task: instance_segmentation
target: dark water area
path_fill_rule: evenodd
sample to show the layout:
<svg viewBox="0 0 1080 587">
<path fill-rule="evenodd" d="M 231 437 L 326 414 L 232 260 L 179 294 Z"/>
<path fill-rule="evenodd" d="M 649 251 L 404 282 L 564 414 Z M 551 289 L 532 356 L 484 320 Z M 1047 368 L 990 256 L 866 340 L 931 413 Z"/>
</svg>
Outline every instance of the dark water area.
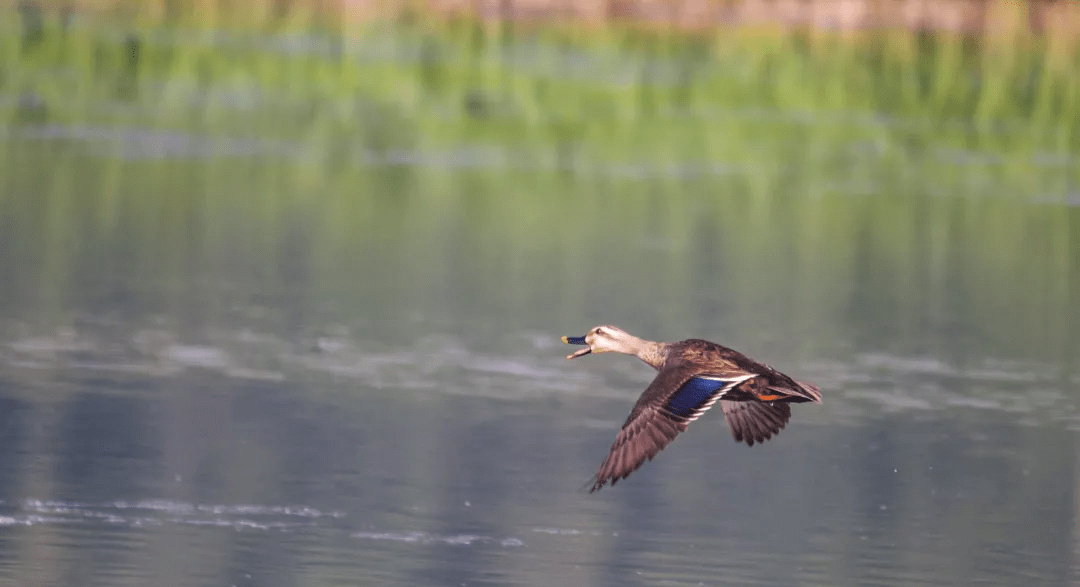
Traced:
<svg viewBox="0 0 1080 587">
<path fill-rule="evenodd" d="M 527 371 L 559 368 L 558 359 L 538 351 L 519 357 L 524 374 L 465 361 L 460 374 L 426 381 L 473 387 L 472 377 L 491 380 L 478 394 L 414 385 L 297 381 L 263 382 L 196 373 L 159 377 L 50 373 L 51 382 L 5 379 L 0 521 L 4 538 L 2 574 L 15 584 L 139 584 L 165 578 L 176 585 L 413 584 L 831 584 L 1069 583 L 1075 578 L 1076 432 L 1050 417 L 1031 424 L 1021 411 L 963 404 L 940 411 L 870 400 L 834 385 L 826 401 L 847 405 L 821 413 L 799 408 L 792 423 L 777 438 L 753 449 L 733 443 L 719 418 L 704 419 L 635 476 L 592 496 L 579 488 L 601 457 L 633 395 L 622 383 L 647 377 L 641 370 L 606 365 L 553 378 Z M 401 371 L 417 369 L 403 360 Z"/>
<path fill-rule="evenodd" d="M 225 66 L 190 59 L 201 80 L 178 100 L 166 90 L 190 82 L 188 65 L 124 81 L 122 101 L 110 75 L 78 77 L 80 65 L 44 70 L 2 53 L 0 140 L 0 582 L 16 585 L 958 585 L 1074 584 L 1080 581 L 1080 222 L 1074 152 L 1020 153 L 974 140 L 962 149 L 924 120 L 878 115 L 718 107 L 701 117 L 720 132 L 698 133 L 693 113 L 657 108 L 652 117 L 589 135 L 612 150 L 608 160 L 584 153 L 578 141 L 537 134 L 526 114 L 501 112 L 498 130 L 447 111 L 439 95 L 389 83 L 400 104 L 361 95 L 335 100 L 301 83 L 252 91 Z M 655 340 L 707 337 L 822 387 L 823 404 L 795 406 L 790 424 L 769 442 L 751 447 L 734 443 L 720 413 L 709 412 L 652 462 L 614 486 L 590 495 L 583 489 L 653 371 L 633 358 L 603 354 L 568 362 L 560 335 L 579 335 L 605 322 Z M 575 79 L 591 79 L 585 63 L 565 73 Z"/>
</svg>

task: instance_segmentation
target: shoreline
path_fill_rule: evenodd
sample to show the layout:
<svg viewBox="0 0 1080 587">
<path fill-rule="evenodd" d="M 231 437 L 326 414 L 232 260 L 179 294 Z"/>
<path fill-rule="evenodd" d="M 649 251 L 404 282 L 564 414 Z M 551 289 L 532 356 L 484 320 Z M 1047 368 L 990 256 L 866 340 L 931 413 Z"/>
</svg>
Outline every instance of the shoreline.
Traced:
<svg viewBox="0 0 1080 587">
<path fill-rule="evenodd" d="M 295 13 L 332 19 L 347 24 L 392 20 L 407 15 L 419 19 L 476 18 L 489 23 L 519 23 L 572 27 L 623 26 L 691 33 L 720 29 L 759 29 L 779 33 L 805 31 L 840 33 L 882 32 L 949 33 L 971 36 L 989 35 L 1046 36 L 1058 38 L 1067 45 L 1080 45 L 1080 2 L 1067 0 L 471 0 L 255 0 L 240 10 L 224 0 L 205 0 L 181 9 L 168 0 L 68 0 L 62 3 L 45 0 L 8 0 L 2 3 L 20 12 L 59 13 L 85 12 L 163 22 L 179 16 L 219 21 L 224 14 L 227 20 L 279 20 Z"/>
<path fill-rule="evenodd" d="M 758 28 L 785 31 L 810 30 L 829 32 L 905 31 L 910 32 L 939 32 L 969 35 L 990 34 L 1047 35 L 1075 39 L 1080 38 L 1080 2 L 1056 0 L 777 0 L 420 0 L 389 3 L 379 0 L 340 0 L 340 14 L 346 21 L 371 20 L 374 13 L 388 18 L 408 12 L 439 17 L 476 17 L 488 22 L 516 22 L 564 25 L 622 25 L 671 29 L 686 32 L 731 28 Z"/>
<path fill-rule="evenodd" d="M 618 44 L 626 32 L 654 39 L 701 41 L 719 46 L 790 45 L 807 46 L 821 57 L 833 51 L 837 43 L 862 51 L 882 48 L 911 57 L 917 44 L 944 42 L 947 53 L 961 52 L 965 61 L 977 56 L 988 65 L 1000 58 L 1015 67 L 1011 54 L 1042 54 L 1049 68 L 1067 76 L 1080 69 L 1080 0 L 767 0 L 253 0 L 239 8 L 230 0 L 202 0 L 193 4 L 179 4 L 171 0 L 1 0 L 0 5 L 21 13 L 23 25 L 57 18 L 63 24 L 80 17 L 134 27 L 186 26 L 202 29 L 235 28 L 259 30 L 317 30 L 348 37 L 365 29 L 403 26 L 431 31 L 473 29 L 472 35 L 552 35 L 572 44 L 593 38 Z"/>
</svg>

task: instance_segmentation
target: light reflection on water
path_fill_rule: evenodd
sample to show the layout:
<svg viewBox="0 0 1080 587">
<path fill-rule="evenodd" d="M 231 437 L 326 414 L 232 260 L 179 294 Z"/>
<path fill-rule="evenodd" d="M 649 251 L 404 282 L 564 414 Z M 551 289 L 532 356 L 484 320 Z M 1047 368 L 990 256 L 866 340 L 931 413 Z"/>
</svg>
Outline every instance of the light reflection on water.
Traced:
<svg viewBox="0 0 1080 587">
<path fill-rule="evenodd" d="M 497 352 L 473 352 L 462 339 L 448 335 L 423 336 L 410 347 L 388 351 L 334 336 L 317 337 L 309 347 L 299 348 L 269 334 L 243 330 L 219 346 L 178 344 L 169 333 L 138 331 L 126 341 L 111 340 L 111 354 L 103 356 L 96 351 L 102 343 L 93 336 L 65 328 L 53 336 L 38 336 L 12 340 L 0 358 L 7 367 L 34 371 L 64 368 L 72 372 L 171 377 L 193 370 L 240 380 L 285 382 L 291 372 L 318 374 L 377 388 L 396 386 L 438 393 L 516 400 L 532 399 L 552 393 L 611 398 L 635 398 L 641 390 L 607 382 L 605 374 L 618 373 L 642 383 L 648 382 L 635 361 L 613 361 L 585 370 L 566 364 L 557 334 L 521 333 L 515 343 Z M 1080 374 L 1065 375 L 1053 364 L 1028 361 L 988 359 L 964 367 L 948 364 L 935 357 L 896 356 L 878 352 L 856 354 L 846 363 L 821 361 L 797 366 L 804 377 L 833 389 L 829 397 L 840 397 L 848 405 L 868 404 L 873 412 L 911 409 L 934 410 L 955 407 L 1035 413 L 1071 422 L 1079 415 L 1069 396 L 1071 386 L 1080 383 Z M 271 361 L 280 365 L 276 370 L 264 368 Z"/>
</svg>

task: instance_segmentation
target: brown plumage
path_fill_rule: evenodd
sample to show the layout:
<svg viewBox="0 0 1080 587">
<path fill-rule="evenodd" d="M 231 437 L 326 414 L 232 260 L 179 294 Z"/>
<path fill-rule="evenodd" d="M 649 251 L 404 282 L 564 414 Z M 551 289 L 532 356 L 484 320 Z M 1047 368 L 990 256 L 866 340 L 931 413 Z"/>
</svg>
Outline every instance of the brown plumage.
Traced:
<svg viewBox="0 0 1080 587">
<path fill-rule="evenodd" d="M 818 386 L 797 381 L 736 351 L 705 340 L 693 339 L 670 343 L 646 341 L 613 326 L 597 326 L 582 337 L 563 337 L 564 343 L 586 345 L 566 358 L 571 359 L 591 353 L 616 352 L 635 355 L 659 372 L 636 402 L 604 461 L 591 481 L 593 493 L 609 482 L 613 485 L 653 458 L 717 401 L 736 441 L 751 445 L 768 440 L 786 425 L 791 415 L 790 403 L 822 402 Z"/>
</svg>

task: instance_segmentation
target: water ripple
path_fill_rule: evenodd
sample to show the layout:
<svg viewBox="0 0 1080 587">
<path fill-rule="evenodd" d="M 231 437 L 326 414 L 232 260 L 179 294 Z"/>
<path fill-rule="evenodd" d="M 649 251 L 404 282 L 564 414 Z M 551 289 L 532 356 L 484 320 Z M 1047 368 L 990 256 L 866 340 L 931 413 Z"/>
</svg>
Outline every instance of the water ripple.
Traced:
<svg viewBox="0 0 1080 587">
<path fill-rule="evenodd" d="M 499 539 L 487 536 L 469 534 L 441 535 L 418 531 L 402 532 L 384 532 L 362 531 L 351 534 L 352 538 L 422 544 L 440 543 L 467 546 L 479 543 L 490 543 L 505 547 L 522 547 L 526 545 L 521 539 L 514 537 Z"/>
<path fill-rule="evenodd" d="M 121 500 L 97 504 L 51 500 L 27 499 L 5 515 L 0 515 L 0 526 L 72 525 L 94 523 L 132 527 L 158 527 L 171 524 L 178 525 L 229 528 L 236 530 L 253 530 L 289 532 L 297 529 L 341 530 L 323 521 L 348 517 L 346 513 L 338 510 L 322 510 L 308 506 L 241 504 L 198 504 L 162 499 L 141 500 L 132 502 Z M 524 547 L 526 542 L 515 536 L 498 537 L 472 533 L 440 534 L 418 531 L 383 531 L 363 530 L 348 533 L 353 538 L 423 544 L 441 543 L 450 545 L 469 546 L 479 544 L 492 544 L 504 547 Z"/>
<path fill-rule="evenodd" d="M 339 511 L 323 511 L 305 506 L 221 505 L 193 504 L 168 500 L 116 501 L 99 504 L 29 499 L 22 503 L 22 511 L 11 512 L 12 515 L 0 516 L 0 526 L 67 524 L 94 522 L 134 527 L 163 525 L 167 524 L 228 527 L 236 529 L 288 530 L 300 527 L 313 527 L 317 518 L 343 518 L 345 514 Z"/>
</svg>

